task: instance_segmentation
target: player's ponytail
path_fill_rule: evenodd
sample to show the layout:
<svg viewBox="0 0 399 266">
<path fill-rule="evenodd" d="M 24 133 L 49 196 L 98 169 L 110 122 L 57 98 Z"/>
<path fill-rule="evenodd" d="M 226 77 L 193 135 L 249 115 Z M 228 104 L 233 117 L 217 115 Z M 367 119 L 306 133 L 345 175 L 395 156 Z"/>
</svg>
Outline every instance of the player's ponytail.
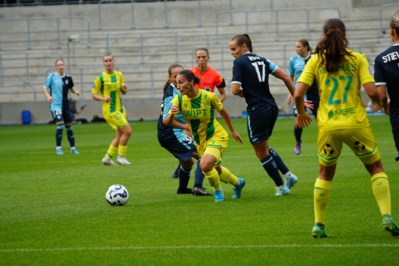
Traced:
<svg viewBox="0 0 399 266">
<path fill-rule="evenodd" d="M 182 66 L 178 64 L 173 64 L 169 66 L 168 71 L 169 78 L 171 77 L 172 73 L 172 69 L 176 68 L 177 67 L 184 69 L 183 66 Z M 164 85 L 163 88 L 163 92 L 164 94 L 166 90 L 170 84 L 171 83 L 169 79 L 168 79 Z"/>
<path fill-rule="evenodd" d="M 339 19 L 336 18 L 327 20 L 323 27 L 324 36 L 317 45 L 315 53 L 322 59 L 321 65 L 325 65 L 327 73 L 337 72 L 339 68 L 345 61 L 345 56 L 353 56 L 347 49 L 348 45 L 348 41 L 346 37 L 346 29 L 344 23 Z"/>
</svg>

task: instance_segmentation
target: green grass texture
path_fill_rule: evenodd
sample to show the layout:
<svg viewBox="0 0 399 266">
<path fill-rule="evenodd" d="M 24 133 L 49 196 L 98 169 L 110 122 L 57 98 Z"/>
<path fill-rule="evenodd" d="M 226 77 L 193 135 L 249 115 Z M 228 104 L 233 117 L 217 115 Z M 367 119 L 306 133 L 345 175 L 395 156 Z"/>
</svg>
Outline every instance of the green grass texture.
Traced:
<svg viewBox="0 0 399 266">
<path fill-rule="evenodd" d="M 302 153 L 298 156 L 294 154 L 293 118 L 280 118 L 268 143 L 278 152 L 289 168 L 301 180 L 291 189 L 291 196 L 274 197 L 274 185 L 256 157 L 248 139 L 245 118 L 231 120 L 244 141 L 241 145 L 231 137 L 223 158 L 223 165 L 238 177 L 244 177 L 247 182 L 240 199 L 232 200 L 232 185 L 222 184 L 226 200 L 216 204 L 213 197 L 198 197 L 176 194 L 178 180 L 170 177 L 178 161 L 158 144 L 156 121 L 131 122 L 133 133 L 128 145 L 127 158 L 132 162 L 131 166 L 105 166 L 100 162 L 115 134 L 105 122 L 73 125 L 79 155 L 70 155 L 65 130 L 62 144 L 65 155 L 55 155 L 55 125 L 0 126 L 1 151 L 0 188 L 0 265 L 394 265 L 399 263 L 399 240 L 383 230 L 381 217 L 371 190 L 370 177 L 362 164 L 348 147 L 344 147 L 339 159 L 326 217 L 327 239 L 313 239 L 311 233 L 314 221 L 313 206 L 313 186 L 319 170 L 316 145 L 317 127 L 315 122 L 303 131 Z M 396 152 L 388 116 L 370 116 L 370 122 L 379 146 L 384 167 L 390 179 L 393 217 L 399 222 L 399 168 L 394 159 Z M 128 189 L 130 196 L 128 203 L 121 207 L 110 206 L 105 199 L 105 193 L 111 184 L 122 184 Z M 204 187 L 212 191 L 208 182 L 204 179 Z M 193 172 L 190 182 L 191 187 L 194 179 Z"/>
</svg>

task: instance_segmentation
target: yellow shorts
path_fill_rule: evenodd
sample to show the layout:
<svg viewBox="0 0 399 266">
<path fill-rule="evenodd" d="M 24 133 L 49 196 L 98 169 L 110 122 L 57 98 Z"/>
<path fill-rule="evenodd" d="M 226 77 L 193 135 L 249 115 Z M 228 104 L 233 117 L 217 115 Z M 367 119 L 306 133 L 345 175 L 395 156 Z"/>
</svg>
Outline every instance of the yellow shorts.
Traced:
<svg viewBox="0 0 399 266">
<path fill-rule="evenodd" d="M 228 139 L 211 139 L 204 145 L 197 145 L 197 149 L 199 153 L 200 157 L 201 157 L 205 154 L 209 154 L 214 156 L 217 160 L 216 159 L 215 167 L 221 164 L 222 160 L 222 156 L 224 151 L 227 147 L 228 141 Z"/>
<path fill-rule="evenodd" d="M 108 113 L 104 114 L 104 118 L 106 121 L 112 128 L 115 131 L 126 126 L 128 123 L 126 116 L 126 113 L 116 112 L 111 112 L 113 113 Z"/>
<path fill-rule="evenodd" d="M 326 166 L 331 166 L 336 164 L 338 158 L 341 153 L 343 142 L 347 145 L 364 164 L 370 164 L 378 161 L 381 157 L 372 131 L 370 127 L 365 127 L 367 128 L 334 130 L 324 131 L 319 128 L 318 139 L 318 148 L 319 164 Z"/>
</svg>

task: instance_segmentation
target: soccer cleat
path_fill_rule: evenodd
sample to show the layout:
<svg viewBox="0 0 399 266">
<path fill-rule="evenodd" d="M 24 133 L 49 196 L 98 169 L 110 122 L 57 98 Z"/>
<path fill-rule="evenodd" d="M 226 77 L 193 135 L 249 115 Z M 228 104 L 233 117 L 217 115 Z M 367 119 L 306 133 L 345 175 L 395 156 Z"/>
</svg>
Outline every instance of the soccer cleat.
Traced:
<svg viewBox="0 0 399 266">
<path fill-rule="evenodd" d="M 190 188 L 178 188 L 177 193 L 178 194 L 192 194 L 192 189 Z"/>
<path fill-rule="evenodd" d="M 312 234 L 313 238 L 326 238 L 327 236 L 326 231 L 325 233 L 324 225 L 320 223 L 316 223 L 312 230 Z"/>
<path fill-rule="evenodd" d="M 74 154 L 80 154 L 76 148 L 71 148 L 71 153 Z"/>
<path fill-rule="evenodd" d="M 216 190 L 214 195 L 215 201 L 216 202 L 223 202 L 224 200 L 224 196 L 223 191 L 221 188 L 220 190 Z"/>
<path fill-rule="evenodd" d="M 290 189 L 284 185 L 282 188 L 276 187 L 275 190 L 275 196 L 289 195 L 290 193 Z"/>
<path fill-rule="evenodd" d="M 179 177 L 178 173 L 179 175 L 180 163 L 175 170 L 171 175 L 172 178 L 178 178 Z"/>
<path fill-rule="evenodd" d="M 383 218 L 383 226 L 386 231 L 390 232 L 392 236 L 399 236 L 399 227 L 390 215 L 384 215 Z"/>
<path fill-rule="evenodd" d="M 208 192 L 205 188 L 201 187 L 194 187 L 192 190 L 192 194 L 195 196 L 212 196 L 212 194 Z"/>
<path fill-rule="evenodd" d="M 297 177 L 293 174 L 291 172 L 288 178 L 286 178 L 285 186 L 289 189 L 290 189 L 299 181 Z"/>
<path fill-rule="evenodd" d="M 116 162 L 119 164 L 124 165 L 130 165 L 132 164 L 128 161 L 127 160 L 124 156 L 120 156 L 120 154 L 117 158 Z"/>
<path fill-rule="evenodd" d="M 246 183 L 245 179 L 243 178 L 239 178 L 239 183 L 240 183 L 239 185 L 234 187 L 233 190 L 234 191 L 233 195 L 233 199 L 236 199 L 241 198 L 241 194 L 242 190 Z"/>
<path fill-rule="evenodd" d="M 102 162 L 104 165 L 115 166 L 115 163 L 110 159 L 106 157 L 105 156 L 102 160 Z"/>
<path fill-rule="evenodd" d="M 294 151 L 296 155 L 299 155 L 301 152 L 301 142 L 296 142 L 295 148 Z"/>
<path fill-rule="evenodd" d="M 395 161 L 399 161 L 399 153 L 398 153 L 395 158 Z"/>
<path fill-rule="evenodd" d="M 57 148 L 56 150 L 56 154 L 59 155 L 63 155 L 64 154 L 61 148 Z"/>
</svg>

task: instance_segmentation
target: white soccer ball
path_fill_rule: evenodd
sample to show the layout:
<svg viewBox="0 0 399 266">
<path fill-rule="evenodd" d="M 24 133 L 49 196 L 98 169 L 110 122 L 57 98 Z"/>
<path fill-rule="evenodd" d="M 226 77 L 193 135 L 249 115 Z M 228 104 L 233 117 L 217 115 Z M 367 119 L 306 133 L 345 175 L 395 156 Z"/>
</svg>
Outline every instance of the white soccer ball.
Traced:
<svg viewBox="0 0 399 266">
<path fill-rule="evenodd" d="M 113 184 L 115 185 L 110 186 L 107 191 L 105 195 L 105 197 L 108 203 L 112 206 L 122 206 L 126 204 L 129 198 L 129 194 L 127 189 L 122 185 L 118 184 Z"/>
</svg>

